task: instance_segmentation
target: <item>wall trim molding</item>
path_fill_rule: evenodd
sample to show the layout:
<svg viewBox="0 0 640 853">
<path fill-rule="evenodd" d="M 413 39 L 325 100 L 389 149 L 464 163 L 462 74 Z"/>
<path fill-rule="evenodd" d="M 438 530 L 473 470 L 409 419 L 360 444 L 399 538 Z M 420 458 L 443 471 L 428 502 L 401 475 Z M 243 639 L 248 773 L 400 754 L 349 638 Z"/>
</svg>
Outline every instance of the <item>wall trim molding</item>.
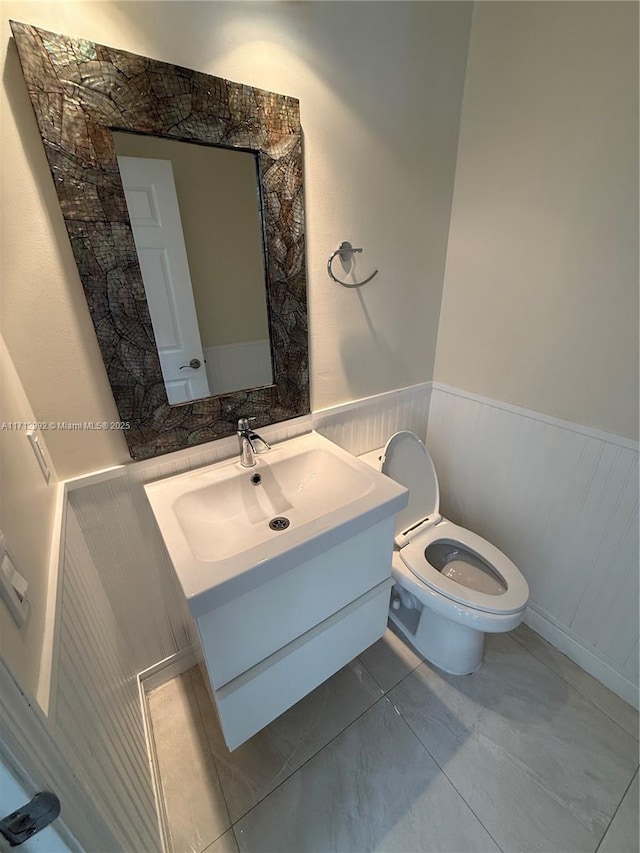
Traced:
<svg viewBox="0 0 640 853">
<path fill-rule="evenodd" d="M 424 389 L 426 395 L 428 395 L 433 385 L 433 381 L 425 381 L 425 382 L 390 390 L 351 401 L 320 409 L 312 409 L 312 418 L 315 420 L 318 416 L 323 418 L 329 415 L 340 414 L 348 412 L 361 407 L 364 405 L 382 401 L 384 399 L 402 395 Z"/>
<path fill-rule="evenodd" d="M 49 716 L 50 706 L 55 679 L 57 640 L 63 573 L 67 507 L 68 501 L 65 483 L 56 483 L 55 487 L 57 491 L 56 496 L 49 552 L 44 631 L 43 632 L 39 671 L 35 694 L 35 698 L 45 716 Z"/>
<path fill-rule="evenodd" d="M 161 686 L 196 664 L 198 659 L 196 651 L 192 646 L 171 655 L 139 673 L 137 677 L 144 732 L 151 771 L 153 788 L 163 849 L 162 853 L 169 853 L 173 850 L 168 819 L 155 743 L 152 732 L 152 724 L 147 696 L 149 692 Z"/>
<path fill-rule="evenodd" d="M 198 656 L 193 646 L 181 650 L 167 657 L 138 674 L 138 680 L 145 693 L 149 693 L 197 664 Z"/>
<path fill-rule="evenodd" d="M 567 630 L 565 626 L 560 626 L 551 616 L 534 605 L 529 604 L 525 612 L 524 623 L 568 657 L 584 670 L 609 689 L 635 708 L 639 709 L 639 698 L 638 687 L 609 665 L 600 657 L 586 647 Z"/>
<path fill-rule="evenodd" d="M 137 678 L 144 733 L 147 750 L 159 828 L 160 837 L 162 845 L 162 853 L 172 853 L 172 845 L 164 796 L 162 788 L 160 770 L 152 730 L 151 718 L 144 685 L 139 674 Z"/>
<path fill-rule="evenodd" d="M 541 412 L 491 398 L 439 382 L 433 381 L 431 385 L 432 389 L 448 394 L 468 399 L 498 409 L 547 424 L 592 438 L 622 447 L 636 452 L 640 451 L 640 443 L 624 436 L 604 431 L 585 425 L 566 420 Z"/>
</svg>

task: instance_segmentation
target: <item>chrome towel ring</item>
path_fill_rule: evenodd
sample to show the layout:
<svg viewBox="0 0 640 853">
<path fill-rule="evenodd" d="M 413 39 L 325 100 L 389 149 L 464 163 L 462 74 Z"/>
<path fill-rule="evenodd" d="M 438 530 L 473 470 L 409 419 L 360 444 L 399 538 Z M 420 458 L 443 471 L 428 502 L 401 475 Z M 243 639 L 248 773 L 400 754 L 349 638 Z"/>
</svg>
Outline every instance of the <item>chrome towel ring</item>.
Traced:
<svg viewBox="0 0 640 853">
<path fill-rule="evenodd" d="M 341 260 L 345 262 L 350 259 L 353 254 L 363 252 L 363 248 L 354 248 L 349 241 L 345 241 L 340 244 L 337 250 L 332 253 L 329 258 L 327 264 L 327 271 L 331 279 L 343 286 L 351 288 L 359 287 L 369 282 L 379 273 L 376 269 L 372 274 L 362 281 L 358 282 L 349 282 L 343 281 L 335 276 L 332 270 L 332 263 L 335 257 L 339 255 Z"/>
</svg>

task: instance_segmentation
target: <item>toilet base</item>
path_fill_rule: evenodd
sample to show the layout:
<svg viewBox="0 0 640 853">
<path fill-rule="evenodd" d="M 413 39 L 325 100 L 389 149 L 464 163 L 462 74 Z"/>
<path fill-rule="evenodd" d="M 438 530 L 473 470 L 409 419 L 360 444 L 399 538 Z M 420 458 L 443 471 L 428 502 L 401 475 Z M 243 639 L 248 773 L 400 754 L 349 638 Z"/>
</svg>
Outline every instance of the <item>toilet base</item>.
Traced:
<svg viewBox="0 0 640 853">
<path fill-rule="evenodd" d="M 459 624 L 425 607 L 419 611 L 401 606 L 398 610 L 390 609 L 389 618 L 410 642 L 428 661 L 449 674 L 458 675 L 466 675 L 475 672 L 482 663 L 485 633 Z"/>
</svg>

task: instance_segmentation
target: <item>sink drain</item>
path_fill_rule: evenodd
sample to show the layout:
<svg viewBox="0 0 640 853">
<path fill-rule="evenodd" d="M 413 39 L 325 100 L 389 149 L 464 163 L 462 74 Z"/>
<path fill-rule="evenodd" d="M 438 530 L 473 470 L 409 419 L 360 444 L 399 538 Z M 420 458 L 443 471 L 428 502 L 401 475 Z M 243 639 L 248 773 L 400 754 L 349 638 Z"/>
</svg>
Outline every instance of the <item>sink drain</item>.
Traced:
<svg viewBox="0 0 640 853">
<path fill-rule="evenodd" d="M 290 520 L 284 517 L 275 517 L 269 522 L 269 526 L 272 530 L 279 531 L 284 530 L 290 526 Z"/>
</svg>

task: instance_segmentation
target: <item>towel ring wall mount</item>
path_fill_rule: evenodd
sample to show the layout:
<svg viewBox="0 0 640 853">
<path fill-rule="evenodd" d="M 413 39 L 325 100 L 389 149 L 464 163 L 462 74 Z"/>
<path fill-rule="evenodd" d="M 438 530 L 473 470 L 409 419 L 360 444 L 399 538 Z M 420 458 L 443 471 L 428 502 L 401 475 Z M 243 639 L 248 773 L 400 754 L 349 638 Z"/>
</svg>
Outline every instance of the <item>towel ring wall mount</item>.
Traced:
<svg viewBox="0 0 640 853">
<path fill-rule="evenodd" d="M 380 272 L 376 269 L 372 274 L 362 281 L 358 282 L 349 282 L 343 281 L 335 276 L 332 269 L 332 264 L 335 257 L 339 255 L 342 262 L 344 263 L 351 259 L 354 253 L 363 253 L 363 248 L 354 248 L 349 241 L 343 241 L 340 245 L 337 250 L 332 253 L 329 258 L 327 264 L 327 271 L 331 279 L 343 286 L 351 288 L 359 287 L 369 282 Z"/>
</svg>

